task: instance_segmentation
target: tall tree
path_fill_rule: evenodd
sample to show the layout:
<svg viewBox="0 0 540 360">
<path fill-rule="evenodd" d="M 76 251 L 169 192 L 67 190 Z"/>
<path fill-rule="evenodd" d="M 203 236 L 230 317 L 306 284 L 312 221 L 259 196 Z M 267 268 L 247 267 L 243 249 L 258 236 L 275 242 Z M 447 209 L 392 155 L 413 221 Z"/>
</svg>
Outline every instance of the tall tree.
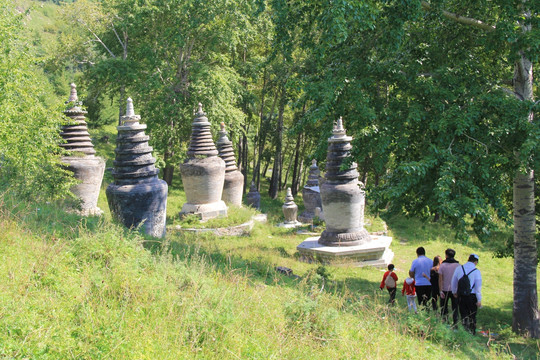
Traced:
<svg viewBox="0 0 540 360">
<path fill-rule="evenodd" d="M 513 182 L 514 255 L 514 290 L 513 313 L 513 330 L 540 339 L 540 329 L 537 290 L 537 254 L 534 193 L 534 174 L 531 162 L 533 151 L 530 144 L 523 144 L 521 149 L 516 149 L 516 159 L 520 167 L 516 172 Z M 474 18 L 461 16 L 447 10 L 442 11 L 444 17 L 462 24 L 476 27 L 488 32 L 495 32 L 499 26 L 504 27 L 515 21 L 520 27 L 509 31 L 503 28 L 503 36 L 515 44 L 512 48 L 509 57 L 514 59 L 513 92 L 517 100 L 530 103 L 534 102 L 533 64 L 532 59 L 537 58 L 540 41 L 538 29 L 533 35 L 533 24 L 537 26 L 540 8 L 533 9 L 530 1 L 522 1 L 513 8 L 506 8 L 503 12 L 507 17 L 496 26 L 487 23 Z M 429 11 L 433 8 L 428 2 L 422 1 L 423 8 Z M 527 117 L 529 123 L 533 124 L 533 111 L 530 110 Z"/>
</svg>

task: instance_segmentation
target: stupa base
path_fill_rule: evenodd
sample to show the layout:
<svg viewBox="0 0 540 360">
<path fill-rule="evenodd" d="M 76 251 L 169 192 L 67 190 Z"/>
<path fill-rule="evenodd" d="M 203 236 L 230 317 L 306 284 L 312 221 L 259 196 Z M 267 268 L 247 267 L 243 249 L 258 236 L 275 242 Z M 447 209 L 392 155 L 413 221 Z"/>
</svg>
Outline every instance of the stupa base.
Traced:
<svg viewBox="0 0 540 360">
<path fill-rule="evenodd" d="M 195 204 L 185 203 L 182 207 L 180 214 L 181 218 L 182 217 L 193 214 L 198 216 L 202 222 L 203 221 L 218 217 L 227 217 L 227 207 L 224 201 L 220 200 L 214 203 L 204 204 Z"/>
<path fill-rule="evenodd" d="M 73 213 L 78 215 L 87 217 L 90 216 L 102 216 L 104 212 L 99 207 L 95 207 L 95 208 L 82 209 L 78 209 L 74 208 L 65 210 L 69 213 Z"/>
<path fill-rule="evenodd" d="M 293 221 L 295 222 L 285 222 L 278 224 L 278 227 L 287 228 L 295 228 L 303 225 L 302 223 L 298 221 Z"/>
<path fill-rule="evenodd" d="M 111 184 L 107 187 L 106 192 L 108 202 L 112 217 L 129 228 L 134 228 L 141 227 L 141 231 L 153 237 L 161 238 L 165 236 L 166 232 L 166 210 L 168 187 L 165 181 L 156 179 L 156 181 L 132 185 L 119 185 Z"/>
<path fill-rule="evenodd" d="M 297 251 L 299 252 L 301 261 L 310 262 L 318 261 L 326 264 L 330 264 L 340 266 L 353 266 L 362 267 L 366 266 L 381 267 L 386 267 L 392 260 L 394 255 L 393 251 L 389 248 L 392 241 L 392 237 L 372 235 L 369 242 L 354 246 L 326 246 L 319 243 L 319 237 L 310 237 L 297 246 Z"/>
<path fill-rule="evenodd" d="M 78 204 L 70 211 L 82 216 L 98 216 L 104 214 L 97 206 L 98 200 L 105 169 L 105 162 L 101 157 L 89 156 L 79 157 L 68 156 L 62 157 L 62 161 L 68 170 L 72 172 L 75 179 L 81 181 L 72 187 L 71 191 L 79 200 Z"/>
<path fill-rule="evenodd" d="M 313 213 L 308 212 L 304 212 L 298 216 L 298 220 L 304 224 L 311 224 L 313 223 L 313 219 L 315 216 L 315 214 Z"/>
</svg>

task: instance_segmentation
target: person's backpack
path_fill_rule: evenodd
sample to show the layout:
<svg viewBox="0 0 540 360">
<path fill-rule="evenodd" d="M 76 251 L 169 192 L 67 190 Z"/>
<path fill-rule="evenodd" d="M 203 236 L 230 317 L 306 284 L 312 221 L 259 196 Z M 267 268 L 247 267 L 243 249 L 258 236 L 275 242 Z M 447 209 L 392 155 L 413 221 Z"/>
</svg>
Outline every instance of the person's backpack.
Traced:
<svg viewBox="0 0 540 360">
<path fill-rule="evenodd" d="M 465 273 L 464 266 L 460 266 L 462 267 L 463 275 L 458 281 L 458 283 L 457 292 L 458 296 L 468 296 L 470 295 L 472 290 L 470 282 L 469 276 L 472 272 L 476 270 L 476 267 L 467 274 Z"/>
<path fill-rule="evenodd" d="M 387 288 L 395 288 L 396 286 L 396 282 L 392 276 L 391 275 L 392 273 L 390 272 L 387 276 L 385 280 L 385 284 Z"/>
</svg>

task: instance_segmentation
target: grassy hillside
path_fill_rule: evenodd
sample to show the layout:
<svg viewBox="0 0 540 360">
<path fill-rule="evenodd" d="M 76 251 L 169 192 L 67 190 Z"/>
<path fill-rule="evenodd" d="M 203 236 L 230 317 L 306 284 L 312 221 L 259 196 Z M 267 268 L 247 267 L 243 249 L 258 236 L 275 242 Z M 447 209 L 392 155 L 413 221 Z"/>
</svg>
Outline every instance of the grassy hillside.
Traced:
<svg viewBox="0 0 540 360">
<path fill-rule="evenodd" d="M 453 332 L 433 314 L 408 315 L 404 299 L 399 296 L 397 307 L 386 307 L 387 294 L 377 289 L 383 271 L 372 268 L 322 267 L 297 261 L 294 248 L 306 237 L 266 224 L 258 225 L 251 237 L 190 236 L 170 232 L 164 241 L 149 239 L 111 223 L 108 219 L 82 218 L 67 214 L 52 204 L 23 206 L 7 196 L 2 196 L 0 218 L 0 252 L 4 255 L 0 267 L 0 310 L 0 357 L 46 359 L 83 358 L 147 359 L 208 358 L 374 358 L 426 358 L 436 356 L 464 358 L 532 358 L 538 355 L 538 344 L 511 336 L 510 329 L 512 260 L 492 258 L 489 250 L 474 242 L 466 246 L 453 243 L 451 233 L 448 229 L 404 219 L 391 219 L 388 224 L 392 235 L 398 276 L 403 280 L 417 245 L 425 245 L 429 256 L 440 254 L 448 245 L 456 248 L 460 261 L 472 250 L 480 254 L 480 266 L 485 280 L 483 308 L 479 315 L 479 328 L 499 333 L 496 342 L 480 336 L 473 337 L 461 330 Z M 279 265 L 291 267 L 300 279 L 283 276 L 273 269 Z M 276 215 L 277 206 L 268 206 L 268 210 Z"/>
<path fill-rule="evenodd" d="M 392 359 L 456 358 L 461 359 L 539 358 L 539 342 L 514 336 L 511 332 L 513 260 L 493 258 L 493 251 L 503 239 L 512 235 L 510 230 L 494 235 L 489 243 L 481 243 L 474 237 L 464 244 L 455 240 L 454 232 L 448 227 L 400 217 L 386 218 L 367 216 L 368 230 L 379 231 L 386 227 L 394 240 L 391 247 L 395 254 L 396 271 L 402 284 L 419 245 L 426 247 L 428 256 L 442 255 L 447 247 L 457 249 L 457 259 L 463 262 L 471 252 L 479 253 L 483 280 L 483 306 L 478 315 L 478 329 L 496 333 L 495 337 L 472 336 L 460 329 L 453 331 L 434 313 L 408 314 L 405 299 L 399 296 L 397 306 L 388 308 L 386 304 L 388 294 L 377 289 L 384 270 L 372 268 L 338 267 L 300 262 L 295 247 L 308 236 L 274 226 L 282 219 L 281 210 L 284 194 L 274 201 L 263 195 L 262 211 L 268 214 L 269 223 L 256 225 L 251 236 L 235 237 L 185 234 L 170 230 L 164 240 L 149 239 L 112 222 L 104 191 L 113 178 L 106 172 L 98 205 L 106 212 L 103 217 L 82 218 L 63 211 L 61 204 L 27 204 L 8 193 L 0 194 L 0 358 L 29 359 L 187 359 L 195 358 L 248 359 Z M 54 19 L 54 4 L 17 0 L 20 4 L 36 6 L 27 19 L 38 45 L 52 43 L 59 26 Z M 91 130 L 98 154 L 106 158 L 108 167 L 112 166 L 116 132 L 113 125 Z M 171 225 L 179 222 L 177 215 L 186 198 L 178 178 L 169 190 L 167 223 Z M 234 210 L 230 218 L 213 222 L 215 226 L 238 224 L 250 211 Z M 276 266 L 290 267 L 299 278 L 287 277 L 275 271 Z M 55 80 L 57 88 L 67 90 L 68 77 Z M 44 46 L 38 50 L 47 53 L 50 49 Z M 295 199 L 302 208 L 302 199 Z"/>
</svg>

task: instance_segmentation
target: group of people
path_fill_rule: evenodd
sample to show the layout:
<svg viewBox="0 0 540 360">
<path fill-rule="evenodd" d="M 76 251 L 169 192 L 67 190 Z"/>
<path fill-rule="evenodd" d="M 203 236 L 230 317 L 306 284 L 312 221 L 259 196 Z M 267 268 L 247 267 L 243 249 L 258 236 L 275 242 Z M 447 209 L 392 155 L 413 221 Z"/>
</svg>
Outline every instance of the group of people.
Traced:
<svg viewBox="0 0 540 360">
<path fill-rule="evenodd" d="M 472 253 L 465 264 L 461 265 L 455 258 L 456 251 L 448 248 L 445 252 L 445 261 L 438 255 L 431 260 L 425 256 L 426 252 L 422 246 L 416 249 L 417 258 L 412 262 L 409 272 L 409 277 L 404 280 L 402 290 L 402 295 L 407 297 L 408 310 L 417 312 L 416 300 L 421 308 L 438 310 L 440 305 L 441 315 L 446 322 L 449 317 L 449 302 L 451 307 L 453 326 L 456 327 L 460 315 L 464 328 L 475 335 L 476 329 L 476 316 L 478 308 L 481 308 L 481 293 L 482 279 L 480 271 L 476 267 L 479 261 L 478 255 Z M 385 288 L 389 291 L 390 298 L 389 303 L 394 304 L 397 290 L 398 277 L 394 270 L 394 264 L 389 264 L 388 269 L 383 276 L 380 286 L 381 290 Z"/>
</svg>

